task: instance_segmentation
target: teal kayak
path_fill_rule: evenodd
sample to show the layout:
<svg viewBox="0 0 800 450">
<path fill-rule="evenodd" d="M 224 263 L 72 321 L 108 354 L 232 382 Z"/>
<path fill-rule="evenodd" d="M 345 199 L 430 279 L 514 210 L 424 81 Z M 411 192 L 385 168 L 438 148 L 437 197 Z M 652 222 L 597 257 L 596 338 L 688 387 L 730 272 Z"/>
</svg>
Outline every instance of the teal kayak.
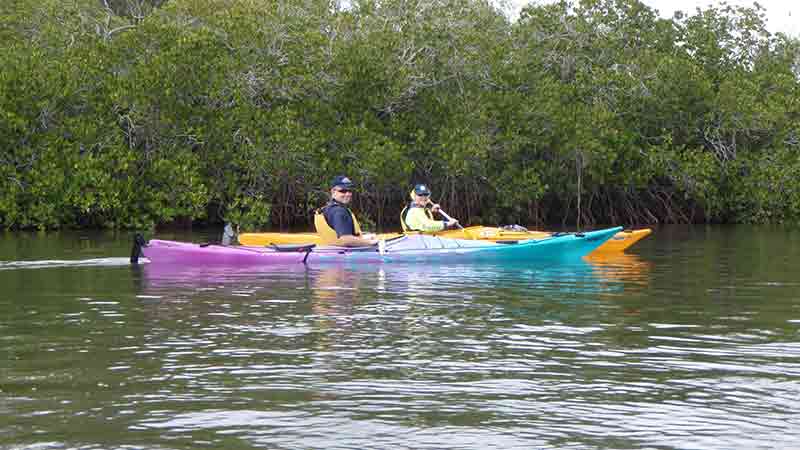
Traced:
<svg viewBox="0 0 800 450">
<path fill-rule="evenodd" d="M 620 231 L 622 226 L 589 232 L 557 234 L 545 239 L 503 242 L 456 239 L 425 235 L 405 235 L 389 241 L 382 241 L 376 247 L 355 248 L 309 245 L 272 245 L 264 247 L 198 244 L 154 239 L 146 243 L 140 239 L 135 242 L 131 259 L 134 263 L 140 253 L 153 264 L 207 265 L 256 265 L 332 263 L 348 262 L 361 263 L 459 263 L 477 261 L 489 261 L 493 262 L 574 259 L 587 255 Z"/>
</svg>

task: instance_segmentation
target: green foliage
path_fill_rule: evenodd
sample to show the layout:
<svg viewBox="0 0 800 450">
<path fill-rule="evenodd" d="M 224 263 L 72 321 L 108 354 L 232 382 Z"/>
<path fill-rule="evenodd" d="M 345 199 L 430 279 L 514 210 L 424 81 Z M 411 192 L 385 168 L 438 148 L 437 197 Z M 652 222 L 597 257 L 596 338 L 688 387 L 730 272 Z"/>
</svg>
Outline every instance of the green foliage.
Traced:
<svg viewBox="0 0 800 450">
<path fill-rule="evenodd" d="M 355 208 L 370 229 L 395 224 L 413 183 L 431 183 L 435 200 L 460 219 L 525 223 L 565 221 L 630 223 L 711 221 L 792 222 L 800 221 L 800 189 L 794 189 L 800 165 L 800 41 L 766 32 L 763 10 L 722 5 L 665 21 L 639 0 L 582 0 L 527 6 L 514 24 L 483 0 L 363 0 L 342 9 L 336 1 L 230 0 L 18 0 L 0 3 L 0 225 L 7 228 L 105 227 L 141 228 L 170 223 L 233 221 L 246 229 L 311 223 L 312 211 L 326 200 L 328 179 L 337 174 L 349 174 L 359 185 Z"/>
</svg>

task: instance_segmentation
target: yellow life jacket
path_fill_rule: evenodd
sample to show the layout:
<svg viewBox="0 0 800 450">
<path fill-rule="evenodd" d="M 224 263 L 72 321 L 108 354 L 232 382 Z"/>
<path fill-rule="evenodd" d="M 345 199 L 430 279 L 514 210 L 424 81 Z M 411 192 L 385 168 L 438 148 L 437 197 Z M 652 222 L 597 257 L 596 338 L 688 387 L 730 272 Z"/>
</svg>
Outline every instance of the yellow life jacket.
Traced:
<svg viewBox="0 0 800 450">
<path fill-rule="evenodd" d="M 414 230 L 409 227 L 406 222 L 407 215 L 410 208 L 412 207 L 413 203 L 408 205 L 401 211 L 400 220 L 401 225 L 403 232 L 419 231 L 421 230 Z M 435 220 L 432 212 L 429 208 L 424 208 L 426 214 L 431 220 Z M 413 196 L 413 191 L 412 194 Z"/>
<path fill-rule="evenodd" d="M 330 204 L 316 210 L 315 209 L 314 223 L 316 232 L 320 237 L 323 245 L 330 245 L 334 244 L 338 241 L 339 237 L 336 232 L 328 223 L 324 216 L 323 212 Z M 355 235 L 360 237 L 361 233 L 360 225 L 354 214 L 348 209 L 352 218 L 354 226 Z"/>
</svg>

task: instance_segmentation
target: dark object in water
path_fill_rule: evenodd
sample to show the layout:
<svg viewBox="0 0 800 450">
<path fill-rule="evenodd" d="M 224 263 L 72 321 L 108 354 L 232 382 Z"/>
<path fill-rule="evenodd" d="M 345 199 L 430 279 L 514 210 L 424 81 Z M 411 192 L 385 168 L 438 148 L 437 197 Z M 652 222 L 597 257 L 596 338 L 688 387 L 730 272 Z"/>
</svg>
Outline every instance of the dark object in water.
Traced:
<svg viewBox="0 0 800 450">
<path fill-rule="evenodd" d="M 133 264 L 138 264 L 138 260 L 142 253 L 142 247 L 146 246 L 145 240 L 141 233 L 135 233 L 133 240 L 133 244 L 131 252 L 130 261 Z"/>
</svg>

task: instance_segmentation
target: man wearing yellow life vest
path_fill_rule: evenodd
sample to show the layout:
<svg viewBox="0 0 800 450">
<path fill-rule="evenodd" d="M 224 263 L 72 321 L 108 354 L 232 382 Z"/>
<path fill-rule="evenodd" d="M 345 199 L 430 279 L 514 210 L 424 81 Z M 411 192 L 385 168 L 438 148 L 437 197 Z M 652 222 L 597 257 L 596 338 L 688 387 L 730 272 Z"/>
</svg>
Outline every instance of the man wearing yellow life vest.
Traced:
<svg viewBox="0 0 800 450">
<path fill-rule="evenodd" d="M 440 206 L 434 203 L 429 209 L 430 197 L 431 193 L 428 187 L 424 184 L 417 184 L 412 192 L 410 193 L 412 201 L 401 213 L 401 225 L 404 231 L 411 231 L 432 232 L 441 231 L 447 228 L 453 228 L 459 225 L 458 220 L 447 217 L 443 220 L 434 220 L 433 213 L 440 212 Z"/>
<path fill-rule="evenodd" d="M 347 176 L 338 176 L 333 179 L 330 190 L 331 200 L 315 213 L 315 229 L 325 245 L 336 245 L 348 247 L 361 247 L 377 245 L 378 241 L 374 236 L 362 235 L 360 226 L 355 216 L 347 206 L 352 201 L 353 191 L 353 183 Z"/>
</svg>

